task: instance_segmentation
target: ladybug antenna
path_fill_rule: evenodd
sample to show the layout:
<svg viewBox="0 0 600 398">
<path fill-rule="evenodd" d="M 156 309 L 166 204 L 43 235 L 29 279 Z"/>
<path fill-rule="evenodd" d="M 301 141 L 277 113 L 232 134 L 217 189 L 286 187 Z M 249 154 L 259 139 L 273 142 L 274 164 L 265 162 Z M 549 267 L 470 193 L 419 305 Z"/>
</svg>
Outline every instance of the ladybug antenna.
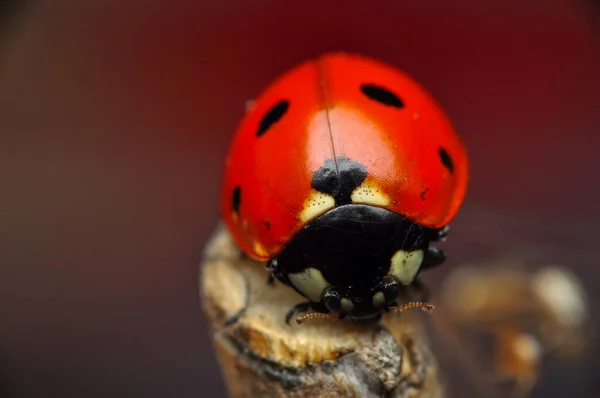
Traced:
<svg viewBox="0 0 600 398">
<path fill-rule="evenodd" d="M 389 307 L 389 311 L 392 312 L 402 312 L 409 309 L 414 308 L 419 308 L 425 312 L 428 313 L 432 313 L 435 307 L 431 304 L 422 302 L 408 302 L 408 303 L 398 306 Z"/>
<path fill-rule="evenodd" d="M 334 321 L 340 319 L 339 315 L 331 314 L 318 313 L 314 312 L 316 313 L 310 313 L 297 318 L 296 321 L 297 324 L 300 325 L 312 319 L 328 319 Z"/>
<path fill-rule="evenodd" d="M 425 312 L 430 314 L 434 311 L 435 306 L 429 303 L 419 302 L 409 302 L 399 306 L 388 307 L 389 312 L 395 312 L 393 313 L 403 312 L 409 309 L 415 308 L 419 308 Z M 312 319 L 326 319 L 334 321 L 341 319 L 339 315 L 330 313 L 329 314 L 321 313 L 313 312 L 315 313 L 310 313 L 297 318 L 296 323 L 300 325 Z"/>
</svg>

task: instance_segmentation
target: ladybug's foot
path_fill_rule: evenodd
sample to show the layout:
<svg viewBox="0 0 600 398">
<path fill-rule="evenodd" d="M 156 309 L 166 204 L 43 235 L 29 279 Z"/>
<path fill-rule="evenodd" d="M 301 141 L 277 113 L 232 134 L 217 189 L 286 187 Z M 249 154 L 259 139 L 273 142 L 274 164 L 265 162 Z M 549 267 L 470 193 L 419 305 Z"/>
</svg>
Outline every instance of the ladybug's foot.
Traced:
<svg viewBox="0 0 600 398">
<path fill-rule="evenodd" d="M 429 246 L 422 262 L 421 269 L 427 269 L 435 267 L 443 263 L 446 258 L 444 252 L 439 248 L 435 246 Z"/>
<path fill-rule="evenodd" d="M 439 230 L 438 235 L 439 240 L 443 242 L 444 241 L 445 241 L 449 232 L 450 226 L 448 225 L 446 225 Z"/>
<path fill-rule="evenodd" d="M 274 286 L 276 280 L 286 285 L 290 285 L 286 281 L 286 279 L 278 263 L 277 259 L 269 260 L 265 265 L 265 267 L 269 273 L 268 277 L 267 282 L 270 286 Z"/>
<path fill-rule="evenodd" d="M 449 225 L 447 225 L 435 231 L 434 236 L 430 237 L 432 241 L 440 241 L 442 242 L 446 240 L 449 230 Z"/>
<path fill-rule="evenodd" d="M 311 303 L 309 302 L 305 302 L 297 304 L 293 307 L 286 313 L 285 320 L 286 324 L 290 325 L 291 318 L 298 312 L 302 312 L 300 313 L 307 312 L 311 307 Z"/>
</svg>

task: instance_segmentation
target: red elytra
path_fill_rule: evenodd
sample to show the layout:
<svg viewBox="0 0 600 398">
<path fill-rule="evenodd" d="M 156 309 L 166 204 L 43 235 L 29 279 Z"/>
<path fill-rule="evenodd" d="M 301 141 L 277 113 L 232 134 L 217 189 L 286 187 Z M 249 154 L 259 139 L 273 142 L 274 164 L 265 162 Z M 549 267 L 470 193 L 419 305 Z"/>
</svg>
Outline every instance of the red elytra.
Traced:
<svg viewBox="0 0 600 398">
<path fill-rule="evenodd" d="M 466 150 L 445 113 L 429 93 L 409 76 L 387 64 L 364 56 L 344 53 L 330 53 L 304 63 L 284 73 L 265 89 L 248 108 L 234 136 L 226 162 L 221 198 L 222 217 L 237 244 L 252 258 L 263 261 L 273 258 L 307 222 L 336 206 L 311 187 L 314 173 L 329 160 L 347 158 L 366 166 L 367 175 L 362 187 L 353 194 L 351 202 L 383 207 L 425 227 L 440 228 L 448 224 L 458 212 L 466 192 L 468 180 L 468 162 Z"/>
</svg>

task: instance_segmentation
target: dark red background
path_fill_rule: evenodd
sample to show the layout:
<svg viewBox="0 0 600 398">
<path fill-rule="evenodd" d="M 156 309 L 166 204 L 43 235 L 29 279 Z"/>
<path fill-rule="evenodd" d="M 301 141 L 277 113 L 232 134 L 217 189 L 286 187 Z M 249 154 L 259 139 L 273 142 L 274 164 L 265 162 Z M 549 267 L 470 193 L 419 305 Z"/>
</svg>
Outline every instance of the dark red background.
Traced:
<svg viewBox="0 0 600 398">
<path fill-rule="evenodd" d="M 229 139 L 246 102 L 277 74 L 302 60 L 329 50 L 357 51 L 399 66 L 424 84 L 444 106 L 469 147 L 472 160 L 472 179 L 465 212 L 454 227 L 478 221 L 468 220 L 469 208 L 513 216 L 535 241 L 537 228 L 551 227 L 569 238 L 572 252 L 598 243 L 596 222 L 600 221 L 599 95 L 600 42 L 592 2 L 467 0 L 298 1 L 53 1 L 19 9 L 4 29 L 0 65 L 0 353 L 1 397 L 99 396 L 190 397 L 223 395 L 223 388 L 197 298 L 197 273 L 203 245 L 218 219 L 217 208 L 221 168 Z M 583 277 L 599 274 L 593 257 L 584 256 L 591 266 L 578 268 Z M 496 222 L 477 226 L 502 235 L 502 216 Z M 596 277 L 588 277 L 589 288 L 600 288 Z M 541 220 L 533 227 L 526 216 Z"/>
</svg>

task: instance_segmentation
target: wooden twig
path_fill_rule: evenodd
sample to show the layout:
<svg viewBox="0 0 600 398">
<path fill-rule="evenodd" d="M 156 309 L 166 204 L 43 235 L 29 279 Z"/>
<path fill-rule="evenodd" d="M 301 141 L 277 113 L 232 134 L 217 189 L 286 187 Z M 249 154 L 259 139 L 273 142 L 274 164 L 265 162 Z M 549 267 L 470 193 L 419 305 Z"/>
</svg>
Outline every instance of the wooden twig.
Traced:
<svg viewBox="0 0 600 398">
<path fill-rule="evenodd" d="M 437 365 L 429 350 L 426 338 L 418 320 L 423 315 L 417 310 L 385 316 L 382 325 L 365 326 L 353 325 L 350 321 L 312 320 L 303 325 L 285 324 L 284 317 L 287 310 L 303 299 L 291 289 L 279 284 L 271 286 L 266 283 L 268 274 L 263 265 L 244 257 L 223 227 L 219 227 L 207 246 L 201 274 L 201 295 L 204 309 L 212 327 L 214 345 L 230 395 L 235 398 L 250 397 L 443 397 L 443 390 L 438 379 Z M 227 320 L 244 308 L 247 303 L 247 308 L 235 323 L 225 326 Z"/>
</svg>

